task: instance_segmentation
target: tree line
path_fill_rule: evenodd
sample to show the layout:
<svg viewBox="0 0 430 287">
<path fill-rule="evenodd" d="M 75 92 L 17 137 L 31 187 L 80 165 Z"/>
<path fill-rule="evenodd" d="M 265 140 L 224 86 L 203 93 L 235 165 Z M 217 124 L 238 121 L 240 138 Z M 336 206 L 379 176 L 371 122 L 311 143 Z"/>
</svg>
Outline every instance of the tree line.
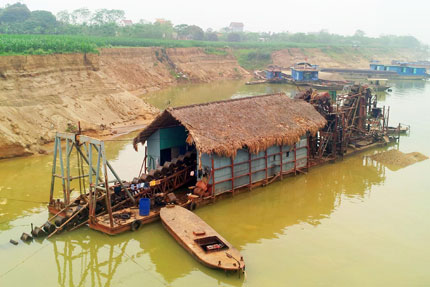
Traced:
<svg viewBox="0 0 430 287">
<path fill-rule="evenodd" d="M 55 15 L 49 11 L 40 10 L 30 11 L 26 5 L 19 2 L 14 4 L 7 5 L 0 9 L 0 34 L 45 34 L 68 35 L 139 38 L 156 39 L 185 40 L 236 42 L 309 43 L 332 45 L 343 45 L 355 47 L 364 46 L 421 48 L 428 49 L 428 46 L 422 45 L 414 36 L 403 36 L 385 35 L 377 38 L 367 37 L 363 31 L 359 30 L 352 36 L 337 35 L 324 30 L 314 33 L 292 33 L 288 32 L 270 33 L 243 32 L 239 33 L 230 32 L 228 28 L 224 28 L 219 31 L 208 29 L 204 31 L 200 26 L 184 24 L 174 25 L 169 21 L 159 20 L 152 23 L 144 20 L 134 23 L 126 22 L 124 10 L 108 9 L 102 9 L 91 11 L 85 7 L 71 11 L 64 10 L 59 12 Z"/>
</svg>

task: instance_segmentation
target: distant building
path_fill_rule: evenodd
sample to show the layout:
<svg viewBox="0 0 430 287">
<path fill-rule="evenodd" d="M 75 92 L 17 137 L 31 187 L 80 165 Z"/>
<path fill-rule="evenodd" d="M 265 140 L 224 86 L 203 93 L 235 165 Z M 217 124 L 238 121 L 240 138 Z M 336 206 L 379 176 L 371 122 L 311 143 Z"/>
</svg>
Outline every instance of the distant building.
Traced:
<svg viewBox="0 0 430 287">
<path fill-rule="evenodd" d="M 229 27 L 229 31 L 232 32 L 243 32 L 244 28 L 244 24 L 240 22 L 231 22 Z"/>
<path fill-rule="evenodd" d="M 133 25 L 133 24 L 132 20 L 128 20 L 124 19 L 126 20 L 121 20 L 119 24 L 121 26 L 126 27 L 124 26 L 129 26 Z"/>
<path fill-rule="evenodd" d="M 157 18 L 155 21 L 155 23 L 161 24 L 165 24 L 170 23 L 170 21 L 162 18 Z"/>
</svg>

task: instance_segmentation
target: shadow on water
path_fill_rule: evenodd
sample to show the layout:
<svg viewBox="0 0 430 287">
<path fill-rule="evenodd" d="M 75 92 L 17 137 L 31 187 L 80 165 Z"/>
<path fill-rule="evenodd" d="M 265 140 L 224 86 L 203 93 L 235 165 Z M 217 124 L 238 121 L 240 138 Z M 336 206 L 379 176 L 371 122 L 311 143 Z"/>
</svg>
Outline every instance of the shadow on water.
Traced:
<svg viewBox="0 0 430 287">
<path fill-rule="evenodd" d="M 313 169 L 309 174 L 284 179 L 269 186 L 244 193 L 197 210 L 197 214 L 217 230 L 240 250 L 244 250 L 248 244 L 258 243 L 265 239 L 277 238 L 290 227 L 299 224 L 319 225 L 322 220 L 329 217 L 342 203 L 345 198 L 362 200 L 374 185 L 381 185 L 385 179 L 385 168 L 359 156 L 347 159 L 334 165 L 328 165 Z M 197 270 L 217 280 L 219 284 L 241 285 L 243 281 L 234 275 L 227 276 L 222 272 L 210 269 L 198 263 L 162 228 L 161 224 L 155 223 L 145 226 L 136 233 L 128 232 L 117 236 L 111 237 L 84 229 L 74 233 L 60 235 L 53 243 L 53 252 L 57 268 L 59 286 L 80 286 L 80 282 L 92 281 L 101 286 L 110 286 L 116 277 L 123 277 L 123 263 L 128 262 L 138 266 L 137 272 L 152 273 L 156 281 L 171 283 L 192 273 Z"/>
</svg>

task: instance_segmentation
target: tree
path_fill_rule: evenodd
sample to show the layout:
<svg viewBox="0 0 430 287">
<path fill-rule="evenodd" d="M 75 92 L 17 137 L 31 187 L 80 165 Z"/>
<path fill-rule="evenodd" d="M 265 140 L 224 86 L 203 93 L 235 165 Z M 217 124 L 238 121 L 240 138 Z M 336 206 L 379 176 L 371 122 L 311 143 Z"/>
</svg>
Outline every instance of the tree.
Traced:
<svg viewBox="0 0 430 287">
<path fill-rule="evenodd" d="M 91 22 L 94 24 L 99 25 L 117 23 L 125 17 L 125 13 L 123 10 L 119 10 L 111 9 L 113 10 L 103 9 L 99 9 L 92 15 Z"/>
<path fill-rule="evenodd" d="M 47 11 L 39 10 L 35 10 L 37 11 L 32 11 L 30 17 L 25 21 L 23 25 L 25 34 L 26 33 L 32 33 L 41 34 L 52 33 L 54 30 L 57 24 L 56 18 L 55 17 L 51 12 Z"/>
<path fill-rule="evenodd" d="M 187 37 L 188 35 L 188 30 L 189 26 L 186 24 L 181 24 L 174 26 L 174 33 L 175 31 L 178 35 L 179 39 L 182 39 Z"/>
<path fill-rule="evenodd" d="M 241 35 L 238 33 L 229 33 L 227 37 L 227 41 L 230 42 L 240 42 L 241 40 Z"/>
<path fill-rule="evenodd" d="M 103 36 L 116 36 L 117 31 L 118 27 L 115 23 L 105 23 L 107 24 L 96 25 L 92 25 L 88 27 L 89 29 L 89 33 L 90 35 Z"/>
<path fill-rule="evenodd" d="M 194 40 L 203 40 L 204 36 L 204 32 L 200 27 L 195 25 L 192 25 L 188 27 L 188 33 L 191 39 Z"/>
<path fill-rule="evenodd" d="M 179 39 L 204 40 L 204 32 L 200 27 L 195 25 L 180 24 L 175 26 L 174 26 L 173 30 L 178 34 Z"/>
<path fill-rule="evenodd" d="M 31 13 L 27 6 L 24 4 L 19 3 L 21 2 L 14 3 L 16 4 L 6 6 L 3 10 L 0 16 L 0 23 L 21 23 L 28 19 L 29 18 Z"/>
<path fill-rule="evenodd" d="M 365 37 L 365 32 L 359 29 L 354 33 L 354 37 L 359 38 L 361 38 Z"/>
<path fill-rule="evenodd" d="M 155 31 L 156 31 L 162 35 L 161 38 L 172 38 L 172 33 L 173 35 L 174 29 L 172 23 L 169 21 L 165 21 L 161 22 L 156 22 L 152 25 L 154 30 Z"/>
<path fill-rule="evenodd" d="M 218 41 L 218 35 L 216 33 L 212 32 L 206 32 L 205 37 L 207 41 Z"/>
<path fill-rule="evenodd" d="M 63 11 L 59 11 L 56 16 L 56 19 L 61 22 L 67 24 L 71 24 L 71 14 L 66 10 L 61 10 Z"/>
<path fill-rule="evenodd" d="M 81 8 L 74 10 L 71 14 L 71 19 L 74 25 L 75 24 L 87 24 L 90 20 L 92 15 L 90 10 L 86 8 Z"/>
</svg>

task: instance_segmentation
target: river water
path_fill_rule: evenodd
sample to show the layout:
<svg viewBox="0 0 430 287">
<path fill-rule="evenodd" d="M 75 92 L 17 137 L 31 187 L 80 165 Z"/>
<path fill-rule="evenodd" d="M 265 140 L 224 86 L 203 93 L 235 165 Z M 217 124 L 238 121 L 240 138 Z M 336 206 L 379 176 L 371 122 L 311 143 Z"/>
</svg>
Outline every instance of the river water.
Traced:
<svg viewBox="0 0 430 287">
<path fill-rule="evenodd" d="M 377 151 L 372 150 L 333 164 L 313 168 L 308 174 L 291 177 L 197 210 L 196 213 L 241 251 L 246 262 L 246 279 L 204 267 L 196 261 L 172 239 L 159 223 L 150 224 L 135 232 L 129 232 L 116 236 L 110 236 L 85 228 L 56 236 L 49 240 L 37 240 L 29 245 L 21 242 L 16 247 L 8 242 L 12 238 L 18 240 L 22 232 L 30 232 L 30 223 L 41 224 L 47 219 L 46 202 L 49 196 L 52 156 L 40 156 L 0 161 L 0 286 L 288 286 L 430 286 L 430 183 L 426 177 L 430 174 L 430 160 L 426 160 L 402 169 L 394 170 L 372 162 L 365 157 Z M 379 95 L 381 103 L 391 106 L 391 124 L 406 123 L 412 126 L 410 135 L 401 137 L 399 149 L 404 152 L 418 151 L 429 156 L 430 124 L 430 82 L 418 81 L 393 82 L 393 92 Z M 200 85 L 180 86 L 146 96 L 146 100 L 160 108 L 252 95 L 277 92 L 295 93 L 295 88 L 283 85 L 266 85 L 246 86 L 239 81 Z M 107 155 L 122 178 L 130 179 L 138 173 L 144 155 L 135 152 L 128 141 L 107 142 Z M 129 139 L 134 135 L 126 135 L 121 139 Z"/>
</svg>

